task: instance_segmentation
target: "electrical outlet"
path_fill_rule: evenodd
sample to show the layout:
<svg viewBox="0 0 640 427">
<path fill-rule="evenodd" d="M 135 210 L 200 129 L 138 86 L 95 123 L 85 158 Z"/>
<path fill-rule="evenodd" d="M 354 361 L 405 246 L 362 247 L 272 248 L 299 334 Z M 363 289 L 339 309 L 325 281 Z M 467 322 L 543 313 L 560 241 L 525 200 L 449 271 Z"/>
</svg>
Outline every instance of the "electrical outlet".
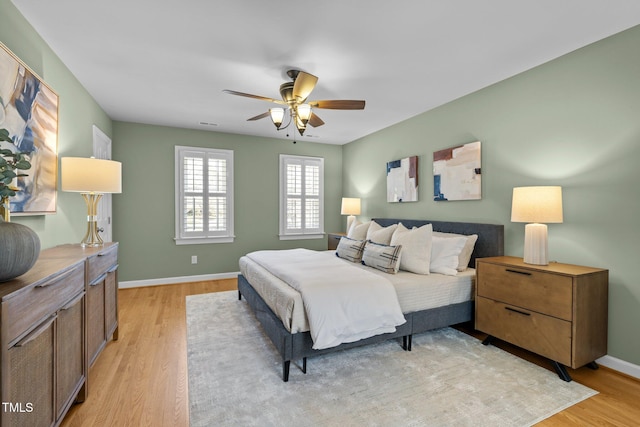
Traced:
<svg viewBox="0 0 640 427">
<path fill-rule="evenodd" d="M 198 257 L 195 255 L 194 254 L 191 258 L 191 264 L 197 264 L 198 262 Z"/>
</svg>

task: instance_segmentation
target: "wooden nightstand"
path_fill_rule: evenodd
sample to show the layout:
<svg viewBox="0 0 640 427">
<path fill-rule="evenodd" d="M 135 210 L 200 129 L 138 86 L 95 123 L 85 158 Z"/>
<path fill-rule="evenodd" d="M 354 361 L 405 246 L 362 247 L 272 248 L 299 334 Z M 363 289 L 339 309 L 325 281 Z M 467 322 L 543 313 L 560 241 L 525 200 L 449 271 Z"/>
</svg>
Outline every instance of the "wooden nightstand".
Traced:
<svg viewBox="0 0 640 427">
<path fill-rule="evenodd" d="M 341 237 L 346 236 L 346 233 L 328 233 L 328 247 L 327 245 L 328 250 L 333 250 L 337 249 L 338 244 L 341 238 Z"/>
<path fill-rule="evenodd" d="M 476 266 L 475 328 L 489 335 L 483 343 L 488 345 L 494 337 L 505 341 L 551 359 L 558 375 L 565 381 L 572 381 L 564 366 L 576 368 L 586 365 L 597 370 L 596 359 L 607 354 L 608 290 L 608 270 L 560 263 L 551 263 L 547 266 L 525 264 L 521 258 L 503 256 L 477 259 Z"/>
</svg>

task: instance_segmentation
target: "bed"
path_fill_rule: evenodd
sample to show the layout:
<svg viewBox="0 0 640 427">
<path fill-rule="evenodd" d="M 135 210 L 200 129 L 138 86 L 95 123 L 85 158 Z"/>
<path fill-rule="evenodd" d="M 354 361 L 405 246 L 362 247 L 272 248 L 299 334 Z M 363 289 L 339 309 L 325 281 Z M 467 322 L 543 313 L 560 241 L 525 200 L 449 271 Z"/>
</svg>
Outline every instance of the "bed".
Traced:
<svg viewBox="0 0 640 427">
<path fill-rule="evenodd" d="M 242 257 L 240 263 L 241 273 L 238 277 L 238 293 L 240 300 L 244 297 L 282 358 L 282 381 L 288 381 L 291 361 L 302 360 L 301 370 L 306 373 L 307 357 L 379 342 L 390 339 L 399 339 L 404 350 L 411 350 L 412 335 L 422 332 L 473 320 L 473 290 L 468 287 L 461 293 L 467 296 L 449 300 L 442 305 L 412 306 L 412 287 L 402 298 L 402 291 L 397 290 L 406 322 L 396 327 L 394 332 L 384 333 L 360 340 L 322 349 L 313 349 L 314 342 L 305 322 L 304 307 L 296 290 L 285 285 L 277 286 L 270 284 L 274 278 L 264 281 L 262 276 L 271 276 L 268 271 L 263 271 L 246 257 Z M 451 233 L 478 236 L 468 266 L 474 267 L 476 258 L 504 255 L 504 229 L 503 225 L 423 220 L 412 220 L 385 218 L 374 218 L 375 223 L 382 227 L 387 227 L 400 223 L 408 229 L 417 228 L 431 223 L 434 232 Z M 456 283 L 475 280 L 474 269 L 470 269 L 448 279 L 453 293 L 457 292 Z M 410 277 L 414 273 L 403 273 L 391 276 L 398 282 Z M 440 274 L 422 276 L 428 280 L 436 280 Z"/>
</svg>

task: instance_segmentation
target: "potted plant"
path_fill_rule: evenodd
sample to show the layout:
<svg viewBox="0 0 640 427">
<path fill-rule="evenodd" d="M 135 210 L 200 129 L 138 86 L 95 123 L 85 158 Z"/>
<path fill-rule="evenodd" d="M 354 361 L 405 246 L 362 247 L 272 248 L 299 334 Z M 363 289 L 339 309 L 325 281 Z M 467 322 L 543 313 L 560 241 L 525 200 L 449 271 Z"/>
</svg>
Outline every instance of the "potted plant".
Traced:
<svg viewBox="0 0 640 427">
<path fill-rule="evenodd" d="M 9 197 L 15 196 L 19 189 L 11 186 L 14 178 L 27 175 L 15 171 L 27 170 L 32 166 L 27 157 L 29 153 L 17 152 L 7 149 L 0 149 L 0 213 L 2 213 L 2 217 L 7 223 L 9 220 Z M 9 131 L 4 128 L 0 130 L 0 142 L 5 141 L 13 144 L 13 140 L 9 135 Z"/>
<path fill-rule="evenodd" d="M 10 222 L 10 209 L 9 198 L 16 195 L 19 189 L 11 185 L 15 178 L 27 175 L 19 172 L 28 169 L 32 166 L 27 157 L 28 153 L 14 152 L 9 149 L 0 149 L 0 282 L 10 280 L 25 273 L 35 264 L 40 252 L 40 241 L 36 233 L 25 225 Z M 3 128 L 0 132 L 0 141 L 13 142 L 8 130 Z"/>
</svg>

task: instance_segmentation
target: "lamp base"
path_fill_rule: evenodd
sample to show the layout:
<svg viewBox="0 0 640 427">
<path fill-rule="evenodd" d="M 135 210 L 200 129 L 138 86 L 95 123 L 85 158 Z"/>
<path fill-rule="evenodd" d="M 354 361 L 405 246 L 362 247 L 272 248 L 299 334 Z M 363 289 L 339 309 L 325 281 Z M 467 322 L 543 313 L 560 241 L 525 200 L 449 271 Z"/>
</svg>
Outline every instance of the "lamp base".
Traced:
<svg viewBox="0 0 640 427">
<path fill-rule="evenodd" d="M 533 223 L 525 226 L 524 260 L 525 263 L 539 265 L 548 265 L 548 229 L 546 224 Z"/>
<path fill-rule="evenodd" d="M 97 207 L 102 195 L 101 193 L 81 193 L 87 206 L 87 230 L 85 235 L 81 242 L 81 247 L 96 247 L 103 246 L 104 242 L 98 233 L 97 222 Z"/>
<path fill-rule="evenodd" d="M 346 233 L 348 234 L 350 229 L 356 218 L 354 215 L 349 215 L 347 218 L 347 224 Z"/>
</svg>

